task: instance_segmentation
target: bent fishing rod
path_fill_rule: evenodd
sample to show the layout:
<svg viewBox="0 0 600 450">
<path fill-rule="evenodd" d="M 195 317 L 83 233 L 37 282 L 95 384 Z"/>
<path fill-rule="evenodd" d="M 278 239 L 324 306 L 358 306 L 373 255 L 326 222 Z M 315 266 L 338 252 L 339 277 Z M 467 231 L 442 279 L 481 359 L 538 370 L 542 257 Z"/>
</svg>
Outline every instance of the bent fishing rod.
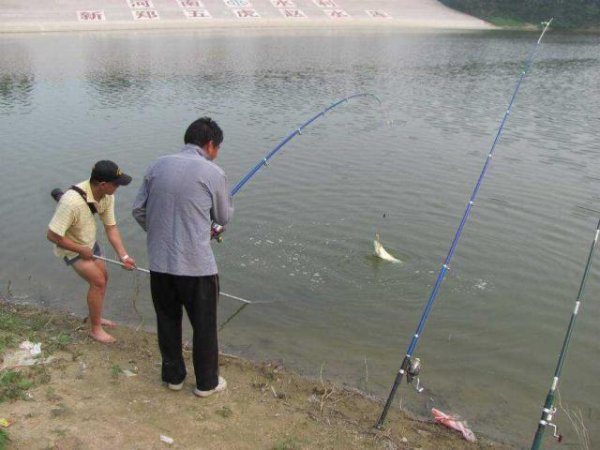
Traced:
<svg viewBox="0 0 600 450">
<path fill-rule="evenodd" d="M 425 307 L 417 327 L 396 377 L 393 385 L 381 414 L 375 426 L 378 429 L 382 429 L 387 415 L 402 379 L 406 375 L 407 383 L 411 383 L 413 379 L 417 379 L 417 389 L 420 393 L 424 389 L 419 387 L 419 374 L 421 365 L 419 358 L 412 358 L 419 339 L 423 331 L 446 274 L 450 267 L 450 263 L 456 249 L 464 227 L 467 221 L 477 195 L 479 191 L 484 177 L 494 155 L 497 144 L 512 109 L 513 104 L 522 82 L 526 75 L 532 63 L 543 37 L 552 21 L 552 18 L 546 24 L 536 44 L 527 60 L 515 87 L 507 109 L 503 117 L 490 150 L 462 217 L 436 281 Z"/>
<path fill-rule="evenodd" d="M 313 116 L 292 132 L 286 137 L 260 160 L 256 165 L 251 168 L 233 188 L 230 193 L 232 197 L 251 179 L 253 178 L 260 169 L 268 165 L 268 161 L 277 153 L 289 142 L 295 137 L 302 134 L 302 131 L 320 117 L 324 117 L 326 113 L 332 110 L 341 104 L 347 102 L 351 99 L 359 97 L 372 97 L 381 105 L 381 100 L 375 95 L 371 93 L 357 93 L 336 101 L 323 110 Z"/>
<path fill-rule="evenodd" d="M 552 421 L 553 417 L 557 410 L 554 406 L 555 396 L 564 363 L 566 358 L 569 345 L 574 329 L 576 321 L 582 302 L 586 283 L 591 266 L 593 255 L 600 232 L 600 221 L 599 219 L 594 236 L 588 255 L 587 261 L 576 298 L 574 309 L 572 313 L 564 339 L 550 388 L 547 395 L 543 408 L 542 414 L 531 448 L 533 450 L 539 450 L 542 445 L 542 441 L 545 429 L 548 426 L 553 428 L 553 435 L 561 443 L 562 437 L 557 431 L 557 427 Z"/>
<path fill-rule="evenodd" d="M 285 146 L 289 142 L 295 137 L 302 134 L 302 131 L 320 117 L 324 117 L 326 113 L 332 110 L 341 104 L 346 103 L 351 99 L 359 97 L 373 97 L 381 106 L 381 100 L 375 94 L 369 93 L 357 93 L 338 100 L 334 102 L 323 110 L 313 116 L 291 132 L 249 170 L 233 188 L 230 192 L 230 196 L 234 197 L 243 186 L 254 177 L 259 170 L 268 165 L 269 160 Z M 221 224 L 213 223 L 211 226 L 211 238 L 219 242 L 223 241 L 222 233 L 226 230 Z"/>
</svg>

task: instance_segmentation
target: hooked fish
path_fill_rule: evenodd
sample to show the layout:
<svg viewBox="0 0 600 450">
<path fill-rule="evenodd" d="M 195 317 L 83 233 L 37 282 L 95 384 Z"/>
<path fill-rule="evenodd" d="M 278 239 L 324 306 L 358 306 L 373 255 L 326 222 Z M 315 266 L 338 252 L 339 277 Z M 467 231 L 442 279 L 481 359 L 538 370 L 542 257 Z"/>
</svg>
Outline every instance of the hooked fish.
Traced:
<svg viewBox="0 0 600 450">
<path fill-rule="evenodd" d="M 376 233 L 374 243 L 374 247 L 375 255 L 384 260 L 393 262 L 398 263 L 403 262 L 393 256 L 387 252 L 380 242 L 380 238 L 378 233 Z"/>
<path fill-rule="evenodd" d="M 444 425 L 449 428 L 459 431 L 463 436 L 465 440 L 472 442 L 476 442 L 476 438 L 472 430 L 467 427 L 466 422 L 462 421 L 455 417 L 449 415 L 435 408 L 432 408 L 432 413 L 436 422 Z"/>
</svg>

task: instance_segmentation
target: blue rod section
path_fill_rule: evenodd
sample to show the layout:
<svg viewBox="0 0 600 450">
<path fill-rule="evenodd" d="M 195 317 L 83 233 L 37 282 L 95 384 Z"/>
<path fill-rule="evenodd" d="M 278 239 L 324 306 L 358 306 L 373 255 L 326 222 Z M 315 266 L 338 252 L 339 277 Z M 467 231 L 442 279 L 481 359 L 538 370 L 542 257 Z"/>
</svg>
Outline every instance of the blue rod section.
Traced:
<svg viewBox="0 0 600 450">
<path fill-rule="evenodd" d="M 522 82 L 526 75 L 533 61 L 542 39 L 552 20 L 551 18 L 546 24 L 535 46 L 526 61 L 526 63 L 517 82 L 507 109 L 501 122 L 490 150 L 476 184 L 473 190 L 457 230 L 455 234 L 444 262 L 428 300 L 421 317 L 415 333 L 412 338 L 404 359 L 386 403 L 381 415 L 375 427 L 381 429 L 390 406 L 399 384 L 410 362 L 410 359 L 417 345 L 419 338 L 422 333 L 445 276 L 450 267 L 449 265 L 457 247 L 461 234 L 470 214 L 473 205 L 491 161 L 494 155 L 496 147 L 508 118 L 511 112 L 512 107 Z"/>
<path fill-rule="evenodd" d="M 266 166 L 269 160 L 290 141 L 296 136 L 301 134 L 302 130 L 308 126 L 320 117 L 325 115 L 329 111 L 341 104 L 354 98 L 367 96 L 372 97 L 377 100 L 380 105 L 381 103 L 380 99 L 375 95 L 370 93 L 358 93 L 339 100 L 333 103 L 329 106 L 312 117 L 292 132 L 285 138 L 262 159 L 242 177 L 242 179 L 235 185 L 230 194 L 233 197 L 262 167 Z"/>
</svg>

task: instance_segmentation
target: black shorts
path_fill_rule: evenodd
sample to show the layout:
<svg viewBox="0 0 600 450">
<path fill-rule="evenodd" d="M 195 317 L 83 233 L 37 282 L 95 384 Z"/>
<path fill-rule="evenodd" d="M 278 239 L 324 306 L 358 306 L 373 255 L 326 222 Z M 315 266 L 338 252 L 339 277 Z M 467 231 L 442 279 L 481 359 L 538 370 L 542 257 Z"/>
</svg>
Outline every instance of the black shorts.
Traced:
<svg viewBox="0 0 600 450">
<path fill-rule="evenodd" d="M 81 259 L 81 255 L 78 255 L 70 259 L 67 256 L 63 257 L 64 261 L 67 266 L 71 266 L 76 262 Z M 93 254 L 96 256 L 103 256 L 102 250 L 101 249 L 98 243 L 96 242 L 93 247 Z"/>
</svg>

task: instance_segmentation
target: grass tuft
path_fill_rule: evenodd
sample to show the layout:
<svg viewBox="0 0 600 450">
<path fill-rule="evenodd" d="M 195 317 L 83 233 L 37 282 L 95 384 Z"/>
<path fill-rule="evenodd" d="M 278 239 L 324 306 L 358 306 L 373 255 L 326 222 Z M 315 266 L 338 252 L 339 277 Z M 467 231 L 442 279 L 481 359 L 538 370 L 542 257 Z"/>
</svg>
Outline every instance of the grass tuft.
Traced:
<svg viewBox="0 0 600 450">
<path fill-rule="evenodd" d="M 5 450 L 7 447 L 9 439 L 8 434 L 6 431 L 0 428 L 0 450 Z"/>
<path fill-rule="evenodd" d="M 19 371 L 7 370 L 0 373 L 0 403 L 10 400 L 13 400 L 21 397 L 23 393 L 33 385 L 32 381 L 24 377 Z"/>
</svg>

